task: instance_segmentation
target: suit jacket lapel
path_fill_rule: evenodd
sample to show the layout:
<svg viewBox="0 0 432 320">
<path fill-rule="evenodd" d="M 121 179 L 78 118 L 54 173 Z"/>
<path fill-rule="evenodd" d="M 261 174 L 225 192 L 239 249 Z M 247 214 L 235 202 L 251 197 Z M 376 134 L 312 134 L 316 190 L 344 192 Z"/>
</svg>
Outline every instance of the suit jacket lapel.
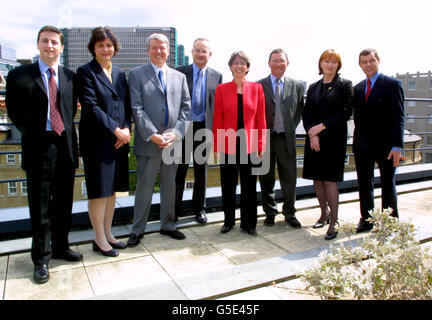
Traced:
<svg viewBox="0 0 432 320">
<path fill-rule="evenodd" d="M 35 62 L 33 65 L 32 73 L 32 77 L 34 80 L 39 86 L 43 91 L 48 98 L 48 93 L 43 80 L 42 77 L 42 75 L 40 71 L 38 62 Z"/>
<path fill-rule="evenodd" d="M 151 63 L 147 64 L 144 70 L 147 76 L 161 92 L 163 95 L 164 93 L 164 92 L 157 75 Z M 167 90 L 168 88 L 168 81 L 166 81 L 167 83 Z M 167 73 L 168 75 L 168 70 Z"/>
<path fill-rule="evenodd" d="M 69 80 L 64 72 L 64 71 L 63 67 L 59 66 L 58 71 L 59 90 L 60 96 L 59 94 L 60 102 L 59 104 L 61 113 L 64 123 L 65 121 L 65 116 L 67 115 L 67 111 L 63 102 L 62 96 L 63 97 L 65 97 L 65 91 L 71 84 L 69 84 Z"/>
<path fill-rule="evenodd" d="M 186 76 L 187 81 L 188 89 L 190 93 L 191 98 L 192 98 L 193 90 L 193 67 L 191 64 L 187 69 L 185 74 Z"/>
<path fill-rule="evenodd" d="M 283 101 L 282 99 L 283 103 L 290 94 L 291 96 L 292 91 L 292 87 L 293 83 L 289 79 L 285 77 L 284 80 L 284 86 Z"/>
<path fill-rule="evenodd" d="M 275 102 L 275 98 L 273 90 L 272 82 L 271 81 L 271 77 L 269 76 L 264 80 L 263 84 L 263 88 L 266 92 L 268 96 L 269 95 L 272 99 L 274 103 Z"/>
<path fill-rule="evenodd" d="M 103 70 L 100 64 L 94 59 L 91 62 L 91 66 L 96 75 L 96 76 L 103 84 L 117 95 L 117 92 L 113 85 L 114 82 L 116 78 L 114 72 L 114 65 L 112 70 L 113 74 L 112 75 L 113 83 L 111 83 L 106 75 Z"/>
<path fill-rule="evenodd" d="M 376 98 L 380 96 L 380 92 L 384 89 L 385 85 L 385 83 L 384 78 L 380 75 L 379 75 L 370 93 L 367 103 L 373 103 Z M 365 91 L 362 92 L 365 94 Z M 364 82 L 366 83 L 366 79 Z"/>
</svg>

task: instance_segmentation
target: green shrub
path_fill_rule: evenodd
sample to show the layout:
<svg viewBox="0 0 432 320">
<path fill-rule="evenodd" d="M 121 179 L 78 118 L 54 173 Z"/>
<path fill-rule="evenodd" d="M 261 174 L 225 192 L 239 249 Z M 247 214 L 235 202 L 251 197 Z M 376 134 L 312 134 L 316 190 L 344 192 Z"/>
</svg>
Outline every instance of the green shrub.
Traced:
<svg viewBox="0 0 432 320">
<path fill-rule="evenodd" d="M 330 252 L 324 250 L 320 255 L 319 264 L 304 272 L 301 278 L 307 285 L 306 290 L 312 290 L 323 299 L 368 299 L 379 300 L 392 299 L 396 300 L 415 299 L 432 299 L 432 272 L 431 265 L 432 257 L 428 252 L 428 248 L 422 248 L 419 242 L 414 239 L 415 230 L 413 225 L 403 222 L 390 216 L 391 208 L 383 211 L 376 210 L 372 212 L 370 220 L 374 225 L 374 229 L 370 236 L 361 241 L 359 246 L 353 247 L 351 241 L 344 245 L 331 246 Z M 355 224 L 345 224 L 338 227 L 338 231 L 346 234 L 350 237 L 355 231 Z"/>
</svg>

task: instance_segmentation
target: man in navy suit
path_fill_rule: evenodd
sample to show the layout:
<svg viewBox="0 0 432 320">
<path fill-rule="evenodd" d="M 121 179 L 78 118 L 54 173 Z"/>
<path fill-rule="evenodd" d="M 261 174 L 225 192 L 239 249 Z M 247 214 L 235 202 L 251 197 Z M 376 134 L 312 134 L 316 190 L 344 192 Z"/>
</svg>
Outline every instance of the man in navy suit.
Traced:
<svg viewBox="0 0 432 320">
<path fill-rule="evenodd" d="M 359 188 L 361 218 L 356 230 L 358 232 L 370 231 L 374 225 L 367 220 L 370 216 L 369 211 L 374 208 L 374 191 L 373 187 L 375 162 L 377 163 L 380 173 L 382 193 L 382 209 L 391 208 L 393 217 L 398 217 L 397 198 L 395 183 L 395 172 L 400 160 L 403 146 L 404 126 L 404 94 L 400 81 L 378 73 L 380 61 L 377 51 L 373 49 L 364 49 L 359 56 L 359 65 L 368 78 L 355 85 L 354 92 L 354 118 L 355 126 L 353 148 L 355 159 Z"/>
<path fill-rule="evenodd" d="M 71 227 L 71 218 L 75 170 L 78 164 L 76 131 L 73 122 L 77 109 L 76 77 L 75 73 L 59 65 L 59 59 L 64 47 L 64 38 L 60 30 L 52 26 L 45 26 L 38 32 L 37 47 L 40 52 L 40 59 L 33 64 L 21 66 L 11 71 L 8 76 L 6 90 L 6 103 L 9 117 L 21 133 L 22 153 L 22 168 L 26 171 L 28 191 L 28 199 L 32 232 L 32 243 L 31 256 L 35 266 L 34 279 L 37 283 L 43 283 L 49 280 L 48 264 L 51 258 L 63 259 L 69 261 L 78 261 L 82 258 L 81 254 L 70 250 L 67 237 Z"/>
<path fill-rule="evenodd" d="M 194 182 L 192 202 L 192 209 L 197 221 L 202 224 L 206 223 L 207 219 L 204 208 L 205 204 L 207 172 L 208 168 L 207 164 L 207 160 L 210 155 L 211 140 L 203 136 L 202 140 L 195 134 L 202 129 L 208 129 L 211 133 L 213 120 L 214 101 L 214 97 L 217 86 L 222 83 L 222 75 L 217 71 L 206 66 L 212 54 L 209 41 L 203 38 L 199 38 L 194 41 L 192 50 L 193 62 L 191 65 L 178 67 L 177 70 L 186 75 L 189 93 L 192 101 L 191 118 L 191 124 L 184 140 L 183 138 L 183 156 L 182 163 L 178 165 L 176 176 L 176 200 L 175 207 L 176 219 L 180 215 L 186 175 L 189 165 L 190 151 L 193 151 L 194 171 Z M 206 144 L 206 154 L 201 157 L 203 161 L 197 161 L 195 152 L 203 142 Z M 188 139 L 194 140 L 188 144 L 184 141 Z M 199 74 L 203 76 L 199 80 Z M 193 148 L 187 148 L 190 144 Z M 196 142 L 194 138 L 198 138 Z"/>
</svg>

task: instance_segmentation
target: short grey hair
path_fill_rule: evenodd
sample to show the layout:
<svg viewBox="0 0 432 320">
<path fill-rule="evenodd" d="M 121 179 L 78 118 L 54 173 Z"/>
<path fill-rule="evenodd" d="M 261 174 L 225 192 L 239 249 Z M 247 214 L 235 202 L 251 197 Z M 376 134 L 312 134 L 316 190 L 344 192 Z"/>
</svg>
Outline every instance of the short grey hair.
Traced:
<svg viewBox="0 0 432 320">
<path fill-rule="evenodd" d="M 149 49 L 151 40 L 157 40 L 166 43 L 168 47 L 170 46 L 169 41 L 166 35 L 158 33 L 154 33 L 148 37 L 147 40 L 147 49 Z"/>
<path fill-rule="evenodd" d="M 193 46 L 195 46 L 195 43 L 199 41 L 207 42 L 209 47 L 210 47 L 210 41 L 208 39 L 201 37 L 196 39 L 193 41 Z"/>
</svg>

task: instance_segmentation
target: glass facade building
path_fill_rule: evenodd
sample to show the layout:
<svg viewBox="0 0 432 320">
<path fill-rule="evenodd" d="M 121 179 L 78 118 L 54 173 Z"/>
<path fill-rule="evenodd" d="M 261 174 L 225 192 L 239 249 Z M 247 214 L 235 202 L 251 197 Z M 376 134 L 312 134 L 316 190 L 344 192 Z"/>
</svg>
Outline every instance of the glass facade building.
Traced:
<svg viewBox="0 0 432 320">
<path fill-rule="evenodd" d="M 127 73 L 135 67 L 149 62 L 147 51 L 147 45 L 146 41 L 149 36 L 154 33 L 162 33 L 168 37 L 170 44 L 170 54 L 167 63 L 170 67 L 174 67 L 178 66 L 178 49 L 176 28 L 171 27 L 112 27 L 121 45 L 121 51 L 113 58 L 113 62 L 119 66 Z M 90 61 L 92 57 L 87 48 L 91 33 L 92 28 L 70 28 L 68 29 L 61 29 L 65 38 L 65 46 L 62 58 L 64 66 L 74 71 L 80 66 Z"/>
</svg>

